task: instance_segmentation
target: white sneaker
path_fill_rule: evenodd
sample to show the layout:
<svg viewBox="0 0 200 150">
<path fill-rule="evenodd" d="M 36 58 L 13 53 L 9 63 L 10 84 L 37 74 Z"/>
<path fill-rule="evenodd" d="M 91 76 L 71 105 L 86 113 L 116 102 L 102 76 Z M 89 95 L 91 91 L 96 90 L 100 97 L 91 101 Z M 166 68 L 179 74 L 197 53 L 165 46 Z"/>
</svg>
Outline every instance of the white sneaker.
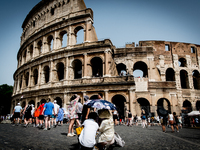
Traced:
<svg viewBox="0 0 200 150">
<path fill-rule="evenodd" d="M 74 136 L 76 136 L 76 134 L 74 133 L 71 134 Z"/>
<path fill-rule="evenodd" d="M 68 137 L 72 137 L 75 136 L 71 133 L 68 133 L 67 135 Z"/>
</svg>

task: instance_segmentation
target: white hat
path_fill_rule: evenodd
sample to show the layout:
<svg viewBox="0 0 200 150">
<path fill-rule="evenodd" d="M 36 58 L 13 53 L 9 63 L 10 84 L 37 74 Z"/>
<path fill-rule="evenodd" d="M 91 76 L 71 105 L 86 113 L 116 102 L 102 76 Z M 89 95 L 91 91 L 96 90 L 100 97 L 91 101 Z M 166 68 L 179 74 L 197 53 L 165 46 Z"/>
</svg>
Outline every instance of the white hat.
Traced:
<svg viewBox="0 0 200 150">
<path fill-rule="evenodd" d="M 54 103 L 57 103 L 57 100 L 54 100 Z"/>
<path fill-rule="evenodd" d="M 20 103 L 17 104 L 20 105 Z"/>
</svg>

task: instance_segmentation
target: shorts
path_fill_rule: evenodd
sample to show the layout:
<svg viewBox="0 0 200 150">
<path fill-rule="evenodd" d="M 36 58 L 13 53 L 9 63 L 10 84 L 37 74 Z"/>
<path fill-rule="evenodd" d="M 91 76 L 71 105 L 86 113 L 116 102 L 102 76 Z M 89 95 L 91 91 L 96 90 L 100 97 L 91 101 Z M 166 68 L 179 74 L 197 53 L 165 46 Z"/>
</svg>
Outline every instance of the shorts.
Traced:
<svg viewBox="0 0 200 150">
<path fill-rule="evenodd" d="M 44 115 L 39 115 L 39 120 L 44 120 Z"/>
<path fill-rule="evenodd" d="M 24 118 L 28 120 L 28 119 L 32 118 L 32 115 L 28 113 L 25 113 Z"/>
<path fill-rule="evenodd" d="M 53 115 L 50 117 L 55 119 L 57 116 L 58 115 Z"/>
<path fill-rule="evenodd" d="M 14 112 L 14 118 L 20 118 L 20 112 Z"/>
<path fill-rule="evenodd" d="M 113 119 L 118 119 L 118 116 L 117 115 L 113 115 Z"/>
</svg>

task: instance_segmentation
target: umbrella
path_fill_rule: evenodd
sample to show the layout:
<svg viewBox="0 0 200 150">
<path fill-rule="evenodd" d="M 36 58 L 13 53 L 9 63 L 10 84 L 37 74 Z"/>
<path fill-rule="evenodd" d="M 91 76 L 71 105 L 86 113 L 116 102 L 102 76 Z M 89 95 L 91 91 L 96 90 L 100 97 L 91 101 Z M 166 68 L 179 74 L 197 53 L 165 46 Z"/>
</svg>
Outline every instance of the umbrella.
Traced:
<svg viewBox="0 0 200 150">
<path fill-rule="evenodd" d="M 198 111 L 193 111 L 189 113 L 188 112 L 188 116 L 193 116 L 200 115 L 200 112 Z"/>
<path fill-rule="evenodd" d="M 99 109 L 103 109 L 116 110 L 116 108 L 114 104 L 108 101 L 100 99 L 94 99 L 96 100 L 91 100 L 87 105 L 91 107 Z"/>
<path fill-rule="evenodd" d="M 168 111 L 162 107 L 160 108 L 159 109 L 158 107 L 157 112 L 159 116 L 163 116 L 163 117 L 168 115 Z"/>
</svg>

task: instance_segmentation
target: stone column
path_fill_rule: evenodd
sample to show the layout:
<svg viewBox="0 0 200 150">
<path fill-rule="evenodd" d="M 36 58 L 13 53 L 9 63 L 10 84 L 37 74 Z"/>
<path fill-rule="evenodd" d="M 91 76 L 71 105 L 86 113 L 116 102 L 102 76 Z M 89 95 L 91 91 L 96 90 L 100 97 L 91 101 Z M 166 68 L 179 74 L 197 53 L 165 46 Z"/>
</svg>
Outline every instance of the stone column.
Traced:
<svg viewBox="0 0 200 150">
<path fill-rule="evenodd" d="M 57 49 L 62 47 L 60 40 L 59 34 L 58 31 L 55 31 L 55 36 L 54 45 L 54 49 Z"/>
<path fill-rule="evenodd" d="M 194 87 L 193 84 L 194 86 L 193 81 L 193 77 L 192 73 L 188 72 L 188 76 L 189 88 L 194 89 Z"/>
<path fill-rule="evenodd" d="M 90 33 L 92 29 L 92 21 L 91 20 L 87 20 L 86 23 L 86 27 L 85 38 L 85 42 L 90 42 L 91 41 L 90 37 L 91 39 Z"/>
<path fill-rule="evenodd" d="M 104 95 L 105 99 L 106 100 L 110 102 L 112 101 L 109 99 L 108 98 L 108 94 L 109 90 L 104 90 L 104 94 L 105 96 Z"/>
<path fill-rule="evenodd" d="M 108 77 L 109 75 L 109 66 L 108 62 L 110 49 L 104 51 L 105 57 L 104 55 L 105 61 L 104 59 L 105 64 L 104 62 L 105 65 L 104 66 L 104 77 Z"/>
<path fill-rule="evenodd" d="M 68 69 L 69 71 L 68 67 L 69 69 L 68 65 L 69 67 L 69 57 L 67 55 L 66 59 L 66 63 L 65 72 L 65 79 L 68 80 L 68 75 L 69 77 L 68 73 L 69 75 Z"/>
<path fill-rule="evenodd" d="M 133 115 L 136 115 L 136 107 L 135 109 L 136 105 L 136 98 L 135 94 L 134 89 L 129 89 L 129 109 Z"/>
<path fill-rule="evenodd" d="M 87 53 L 82 54 L 84 55 L 84 63 L 83 74 L 83 78 L 87 78 Z"/>
<path fill-rule="evenodd" d="M 84 101 L 84 96 L 86 95 L 86 91 L 82 91 L 82 98 L 81 102 L 83 105 Z"/>
<path fill-rule="evenodd" d="M 178 104 L 177 97 L 176 99 L 176 94 L 174 93 L 170 93 L 171 99 L 171 104 L 172 102 L 171 107 L 171 113 L 176 112 L 177 112 L 177 108 L 176 110 Z"/>
<path fill-rule="evenodd" d="M 51 60 L 50 63 L 50 82 L 53 82 L 53 60 Z"/>
<path fill-rule="evenodd" d="M 65 102 L 64 108 L 66 108 L 66 110 L 67 110 L 70 103 L 69 91 L 66 91 L 64 94 L 64 104 Z"/>
<path fill-rule="evenodd" d="M 152 105 L 150 107 L 151 113 L 152 111 L 155 115 L 155 116 L 159 115 L 157 113 L 157 109 L 156 98 L 156 94 L 154 93 L 149 94 L 151 95 L 151 99 Z"/>
<path fill-rule="evenodd" d="M 38 85 L 41 85 L 41 64 L 39 65 L 38 74 Z"/>
</svg>

